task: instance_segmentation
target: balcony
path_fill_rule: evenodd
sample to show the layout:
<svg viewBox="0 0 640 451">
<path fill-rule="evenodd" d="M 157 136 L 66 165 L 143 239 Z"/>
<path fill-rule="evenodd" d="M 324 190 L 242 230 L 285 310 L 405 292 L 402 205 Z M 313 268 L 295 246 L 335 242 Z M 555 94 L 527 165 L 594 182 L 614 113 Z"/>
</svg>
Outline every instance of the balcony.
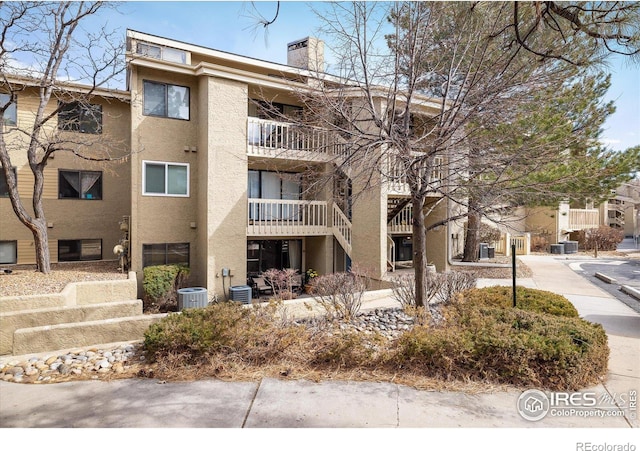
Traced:
<svg viewBox="0 0 640 451">
<path fill-rule="evenodd" d="M 348 255 L 351 255 L 352 246 L 351 240 L 352 223 L 334 202 L 332 206 L 331 215 L 328 214 L 328 203 L 324 201 L 262 199 L 248 198 L 248 213 L 247 236 L 257 237 L 316 236 L 329 235 L 333 234 Z"/>
<path fill-rule="evenodd" d="M 314 127 L 306 127 L 288 123 L 249 117 L 247 132 L 247 155 L 298 160 L 323 161 L 330 161 L 337 157 L 346 157 L 348 150 L 346 144 L 339 142 L 339 138 L 325 129 Z"/>
<path fill-rule="evenodd" d="M 387 228 L 387 232 L 391 234 L 410 234 L 413 232 L 412 227 L 413 217 L 412 204 L 408 204 L 388 223 Z"/>
<path fill-rule="evenodd" d="M 327 202 L 321 201 L 263 199 L 249 198 L 248 203 L 248 213 L 247 236 L 301 236 L 326 235 L 331 233 L 327 218 Z"/>
<path fill-rule="evenodd" d="M 573 230 L 582 230 L 595 228 L 599 228 L 599 210 L 595 209 L 569 209 L 568 216 L 568 229 Z"/>
<path fill-rule="evenodd" d="M 390 155 L 387 161 L 387 167 L 388 195 L 409 196 L 410 192 L 405 169 L 395 156 Z M 442 157 L 435 157 L 431 174 L 426 178 L 426 182 L 430 185 L 433 191 L 440 187 L 444 174 L 444 161 Z"/>
</svg>

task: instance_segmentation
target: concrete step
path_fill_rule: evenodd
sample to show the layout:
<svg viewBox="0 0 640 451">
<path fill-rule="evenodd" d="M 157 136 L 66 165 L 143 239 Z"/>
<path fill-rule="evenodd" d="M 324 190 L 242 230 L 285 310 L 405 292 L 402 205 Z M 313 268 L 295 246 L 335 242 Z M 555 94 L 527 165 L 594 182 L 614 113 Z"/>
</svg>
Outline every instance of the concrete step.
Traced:
<svg viewBox="0 0 640 451">
<path fill-rule="evenodd" d="M 142 315 L 101 320 L 70 323 L 18 329 L 13 336 L 13 355 L 20 355 L 95 345 L 101 343 L 142 340 L 148 327 L 164 318 L 167 314 L 156 314 L 152 315 Z"/>
<path fill-rule="evenodd" d="M 14 334 L 16 330 L 69 323 L 76 323 L 142 315 L 143 309 L 142 300 L 127 300 L 88 305 L 55 307 L 43 308 L 0 313 L 0 355 L 13 353 Z"/>
</svg>

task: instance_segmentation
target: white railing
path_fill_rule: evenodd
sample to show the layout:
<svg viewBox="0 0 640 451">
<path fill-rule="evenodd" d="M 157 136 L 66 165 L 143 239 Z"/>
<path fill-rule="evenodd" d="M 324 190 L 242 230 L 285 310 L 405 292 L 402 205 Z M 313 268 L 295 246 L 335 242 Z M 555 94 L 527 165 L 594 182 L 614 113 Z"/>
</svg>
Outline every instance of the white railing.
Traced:
<svg viewBox="0 0 640 451">
<path fill-rule="evenodd" d="M 412 228 L 413 217 L 412 204 L 408 203 L 388 224 L 387 229 L 388 233 L 412 233 L 413 229 Z"/>
<path fill-rule="evenodd" d="M 528 255 L 530 248 L 530 234 L 526 234 L 523 236 L 512 236 L 510 241 L 511 241 L 510 245 L 515 245 L 516 255 Z"/>
<path fill-rule="evenodd" d="M 495 254 L 498 255 L 511 256 L 511 245 L 516 245 L 516 255 L 528 255 L 530 252 L 531 237 L 530 232 L 520 236 L 513 236 L 507 232 L 506 234 L 502 234 L 499 240 L 489 244 L 495 247 Z"/>
<path fill-rule="evenodd" d="M 496 255 L 503 255 L 508 256 L 509 254 L 507 242 L 510 241 L 510 234 L 502 234 L 499 239 L 495 242 L 493 244 L 495 247 L 495 251 Z"/>
<path fill-rule="evenodd" d="M 247 235 L 252 236 L 306 235 L 325 235 L 329 233 L 327 221 L 327 203 L 323 201 L 289 200 L 259 199 L 249 198 L 248 203 L 248 212 Z"/>
<path fill-rule="evenodd" d="M 569 209 L 569 229 L 576 230 L 581 230 L 595 228 L 599 228 L 599 210 L 595 209 Z"/>
<path fill-rule="evenodd" d="M 395 271 L 396 264 L 395 255 L 395 243 L 393 239 L 388 234 L 387 236 L 387 263 L 390 268 L 391 272 Z"/>
<path fill-rule="evenodd" d="M 319 154 L 331 157 L 341 156 L 346 157 L 348 149 L 345 143 L 341 143 L 337 135 L 331 134 L 328 130 L 316 127 L 301 126 L 289 123 L 249 117 L 247 131 L 247 153 L 251 155 L 275 157 L 280 155 L 289 158 L 293 155 L 299 158 L 308 157 Z"/>
<path fill-rule="evenodd" d="M 333 207 L 333 216 L 332 227 L 333 233 L 337 240 L 343 248 L 348 256 L 351 256 L 352 246 L 352 225 L 350 221 L 338 206 L 334 202 Z"/>
<path fill-rule="evenodd" d="M 387 167 L 386 169 L 388 185 L 389 194 L 408 195 L 410 194 L 408 182 L 405 169 L 397 157 L 391 153 L 387 159 Z M 422 180 L 429 184 L 434 191 L 439 187 L 441 182 L 444 177 L 444 161 L 442 157 L 435 157 L 432 170 L 427 178 L 425 173 L 421 175 Z"/>
</svg>

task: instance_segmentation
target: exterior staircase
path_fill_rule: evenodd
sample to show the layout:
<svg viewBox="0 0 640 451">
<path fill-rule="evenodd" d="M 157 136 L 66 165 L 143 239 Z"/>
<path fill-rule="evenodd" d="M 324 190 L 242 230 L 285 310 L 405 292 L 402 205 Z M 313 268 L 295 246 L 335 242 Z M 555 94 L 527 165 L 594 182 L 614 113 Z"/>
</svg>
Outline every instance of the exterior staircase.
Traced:
<svg viewBox="0 0 640 451">
<path fill-rule="evenodd" d="M 336 203 L 333 203 L 333 215 L 332 228 L 333 234 L 336 239 L 343 248 L 346 254 L 351 258 L 352 248 L 352 223 L 337 205 Z"/>
</svg>

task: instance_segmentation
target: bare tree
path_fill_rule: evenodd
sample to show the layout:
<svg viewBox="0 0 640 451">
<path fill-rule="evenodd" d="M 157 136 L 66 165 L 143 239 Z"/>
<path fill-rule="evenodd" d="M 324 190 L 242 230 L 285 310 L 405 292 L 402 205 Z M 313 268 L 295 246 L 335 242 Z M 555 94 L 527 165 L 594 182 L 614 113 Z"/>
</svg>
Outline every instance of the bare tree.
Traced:
<svg viewBox="0 0 640 451">
<path fill-rule="evenodd" d="M 85 120 L 90 122 L 92 113 L 91 99 L 109 86 L 124 69 L 122 40 L 103 27 L 89 33 L 81 26 L 101 10 L 111 6 L 103 2 L 0 2 L 0 91 L 7 100 L 0 104 L 0 118 L 11 108 L 15 108 L 16 96 L 27 89 L 36 89 L 38 98 L 32 121 L 27 124 L 18 123 L 9 128 L 0 120 L 0 162 L 7 181 L 12 208 L 20 221 L 33 233 L 38 272 L 50 273 L 50 260 L 47 236 L 47 224 L 42 199 L 45 167 L 56 152 L 69 152 L 82 159 L 93 161 L 113 161 L 126 155 L 114 155 L 104 136 L 91 137 L 67 132 L 83 127 Z M 34 178 L 31 212 L 18 192 L 12 159 L 25 154 Z M 59 117 L 68 118 L 65 124 L 58 125 Z M 83 114 L 68 114 L 70 107 Z"/>
<path fill-rule="evenodd" d="M 452 201 L 462 207 L 461 211 L 436 220 L 430 227 L 436 227 L 466 216 L 469 196 L 464 181 L 469 179 L 469 162 L 487 151 L 469 146 L 471 138 L 482 130 L 483 118 L 510 120 L 515 105 L 533 100 L 533 93 L 547 87 L 558 87 L 576 72 L 575 66 L 544 60 L 535 60 L 509 43 L 507 39 L 489 39 L 508 24 L 511 16 L 508 4 L 490 2 L 478 4 L 439 2 L 406 2 L 387 5 L 390 9 L 380 11 L 380 4 L 360 3 L 336 4 L 332 14 L 325 16 L 327 31 L 337 46 L 336 54 L 341 55 L 338 80 L 326 78 L 315 94 L 305 99 L 305 111 L 314 124 L 323 126 L 340 135 L 350 150 L 336 161 L 336 166 L 361 183 L 362 189 L 398 176 L 408 184 L 410 195 L 407 199 L 413 206 L 413 259 L 415 272 L 417 305 L 424 305 L 428 280 L 426 276 L 427 251 L 425 219 L 436 204 Z M 550 40 L 550 36 L 540 35 L 535 42 Z M 386 33 L 386 41 L 379 38 Z"/>
</svg>

